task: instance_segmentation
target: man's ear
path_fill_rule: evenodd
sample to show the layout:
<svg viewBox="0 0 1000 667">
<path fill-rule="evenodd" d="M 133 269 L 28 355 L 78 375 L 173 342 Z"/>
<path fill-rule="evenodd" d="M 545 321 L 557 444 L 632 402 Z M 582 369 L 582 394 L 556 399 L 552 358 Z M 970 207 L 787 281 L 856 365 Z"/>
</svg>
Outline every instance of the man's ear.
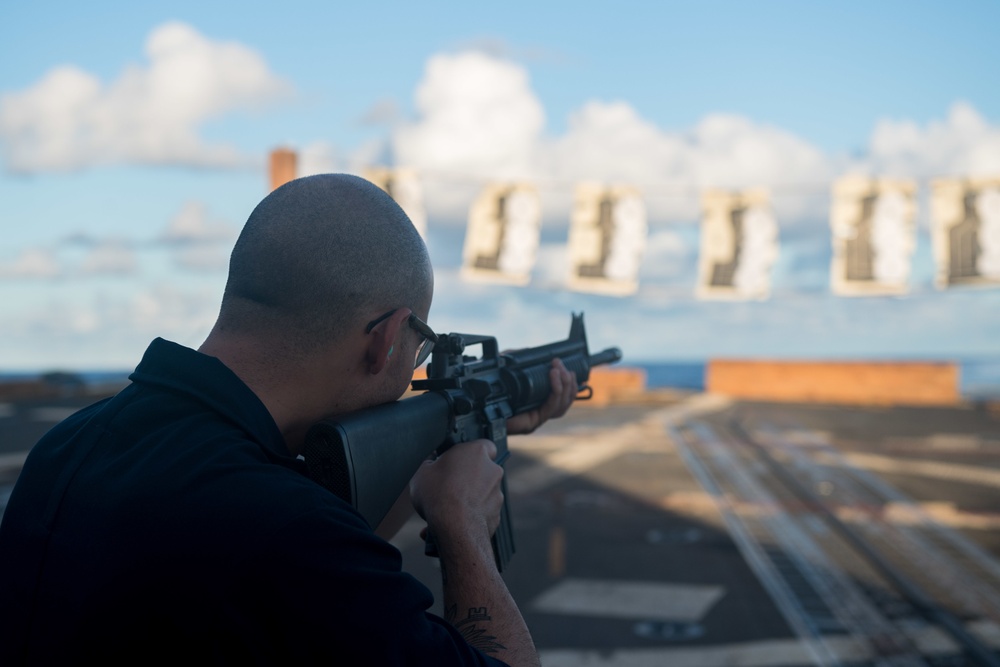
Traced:
<svg viewBox="0 0 1000 667">
<path fill-rule="evenodd" d="M 381 372 L 385 368 L 394 352 L 398 352 L 398 345 L 397 341 L 400 328 L 404 326 L 411 312 L 408 308 L 400 308 L 384 321 L 378 324 L 369 334 L 369 339 L 366 351 L 366 357 L 369 373 L 375 375 Z"/>
</svg>

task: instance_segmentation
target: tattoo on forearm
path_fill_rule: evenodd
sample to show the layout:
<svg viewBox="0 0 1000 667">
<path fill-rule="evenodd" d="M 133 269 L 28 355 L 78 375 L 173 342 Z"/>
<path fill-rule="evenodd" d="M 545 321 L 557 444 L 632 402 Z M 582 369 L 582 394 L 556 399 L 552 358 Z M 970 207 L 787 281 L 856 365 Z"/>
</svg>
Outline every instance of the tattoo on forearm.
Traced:
<svg viewBox="0 0 1000 667">
<path fill-rule="evenodd" d="M 493 620 L 488 614 L 487 607 L 469 608 L 467 617 L 461 620 L 457 619 L 458 614 L 457 605 L 451 605 L 446 611 L 446 619 L 454 625 L 460 632 L 469 645 L 485 653 L 492 654 L 507 648 L 497 641 L 497 637 L 487 634 L 487 630 L 479 626 L 479 622 L 487 622 Z"/>
</svg>

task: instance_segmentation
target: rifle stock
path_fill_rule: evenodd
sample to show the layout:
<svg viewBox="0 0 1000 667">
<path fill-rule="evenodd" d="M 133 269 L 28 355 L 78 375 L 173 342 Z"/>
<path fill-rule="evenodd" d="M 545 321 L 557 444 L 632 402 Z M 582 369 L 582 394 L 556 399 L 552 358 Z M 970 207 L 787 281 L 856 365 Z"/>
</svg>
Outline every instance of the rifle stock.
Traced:
<svg viewBox="0 0 1000 667">
<path fill-rule="evenodd" d="M 366 519 L 373 529 L 378 526 L 421 463 L 434 453 L 448 435 L 451 409 L 446 398 L 438 393 L 428 393 L 350 414 L 333 421 L 319 422 L 310 429 L 303 452 L 311 477 L 350 504 Z"/>
<path fill-rule="evenodd" d="M 576 375 L 578 392 L 586 390 L 591 367 L 621 360 L 621 352 L 617 347 L 589 355 L 582 313 L 574 316 L 567 340 L 500 354 L 495 338 L 454 333 L 440 336 L 433 353 L 426 380 L 413 381 L 413 389 L 426 390 L 423 394 L 318 423 L 307 433 L 304 456 L 311 477 L 356 508 L 374 529 L 380 523 L 421 463 L 434 453 L 441 454 L 452 445 L 480 438 L 492 439 L 497 447 L 497 463 L 503 465 L 508 457 L 506 422 L 509 417 L 538 408 L 550 394 L 549 371 L 552 360 L 558 357 Z M 503 488 L 505 498 L 499 527 L 492 540 L 497 567 L 502 572 L 515 550 L 504 477 Z M 478 359 L 464 354 L 467 345 L 482 345 L 482 355 Z"/>
</svg>

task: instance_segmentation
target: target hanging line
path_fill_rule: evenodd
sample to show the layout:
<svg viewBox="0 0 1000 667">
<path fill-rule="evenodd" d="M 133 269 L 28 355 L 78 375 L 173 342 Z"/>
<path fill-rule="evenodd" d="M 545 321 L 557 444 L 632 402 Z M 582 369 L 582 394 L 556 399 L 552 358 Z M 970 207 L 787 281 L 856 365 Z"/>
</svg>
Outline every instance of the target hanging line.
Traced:
<svg viewBox="0 0 1000 667">
<path fill-rule="evenodd" d="M 673 182 L 611 185 L 597 182 L 570 182 L 533 179 L 531 183 L 517 181 L 487 183 L 470 207 L 462 261 L 461 277 L 476 281 L 525 286 L 530 283 L 539 252 L 542 211 L 540 191 L 574 192 L 566 252 L 568 260 L 565 289 L 612 296 L 628 296 L 638 292 L 640 267 L 646 249 L 648 228 L 646 201 L 695 198 L 699 190 L 697 184 Z M 912 259 L 916 246 L 917 182 L 856 175 L 843 176 L 832 185 L 829 221 L 833 253 L 829 268 L 831 293 L 843 296 L 903 295 L 911 292 Z M 702 189 L 702 220 L 695 296 L 703 300 L 762 300 L 772 297 L 773 268 L 780 254 L 779 226 L 773 211 L 772 199 L 826 190 L 828 185 L 816 183 L 788 183 L 744 190 Z M 937 289 L 1000 286 L 1000 175 L 939 179 L 930 182 L 931 232 Z M 370 167 L 360 173 L 392 196 L 427 240 L 428 216 L 422 179 L 451 179 L 466 185 L 484 182 L 470 175 L 444 171 L 429 172 L 403 167 Z M 270 188 L 276 188 L 297 176 L 298 160 L 295 150 L 279 147 L 270 154 Z"/>
</svg>

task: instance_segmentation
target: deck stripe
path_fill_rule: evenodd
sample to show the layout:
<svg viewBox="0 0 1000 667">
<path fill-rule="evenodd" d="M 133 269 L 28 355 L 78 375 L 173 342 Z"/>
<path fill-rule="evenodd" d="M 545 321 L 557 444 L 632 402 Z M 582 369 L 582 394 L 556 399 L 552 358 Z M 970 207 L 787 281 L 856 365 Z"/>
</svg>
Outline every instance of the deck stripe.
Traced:
<svg viewBox="0 0 1000 667">
<path fill-rule="evenodd" d="M 844 455 L 847 461 L 856 466 L 880 473 L 929 477 L 985 486 L 1000 488 L 1000 470 L 974 466 L 929 460 L 896 458 L 866 453 L 852 452 Z"/>
<path fill-rule="evenodd" d="M 652 581 L 630 581 L 565 579 L 538 597 L 532 604 L 534 611 L 580 616 L 645 620 L 682 621 L 699 621 L 724 594 L 725 589 L 720 586 L 665 583 Z"/>
<path fill-rule="evenodd" d="M 783 639 L 683 648 L 622 649 L 611 651 L 557 649 L 540 651 L 541 663 L 546 667 L 716 667 L 722 665 L 737 665 L 741 667 L 799 667 L 813 663 L 812 654 L 805 642 L 795 639 Z M 870 652 L 860 643 L 847 637 L 829 639 L 828 643 L 840 662 L 862 661 L 870 658 Z"/>
</svg>

